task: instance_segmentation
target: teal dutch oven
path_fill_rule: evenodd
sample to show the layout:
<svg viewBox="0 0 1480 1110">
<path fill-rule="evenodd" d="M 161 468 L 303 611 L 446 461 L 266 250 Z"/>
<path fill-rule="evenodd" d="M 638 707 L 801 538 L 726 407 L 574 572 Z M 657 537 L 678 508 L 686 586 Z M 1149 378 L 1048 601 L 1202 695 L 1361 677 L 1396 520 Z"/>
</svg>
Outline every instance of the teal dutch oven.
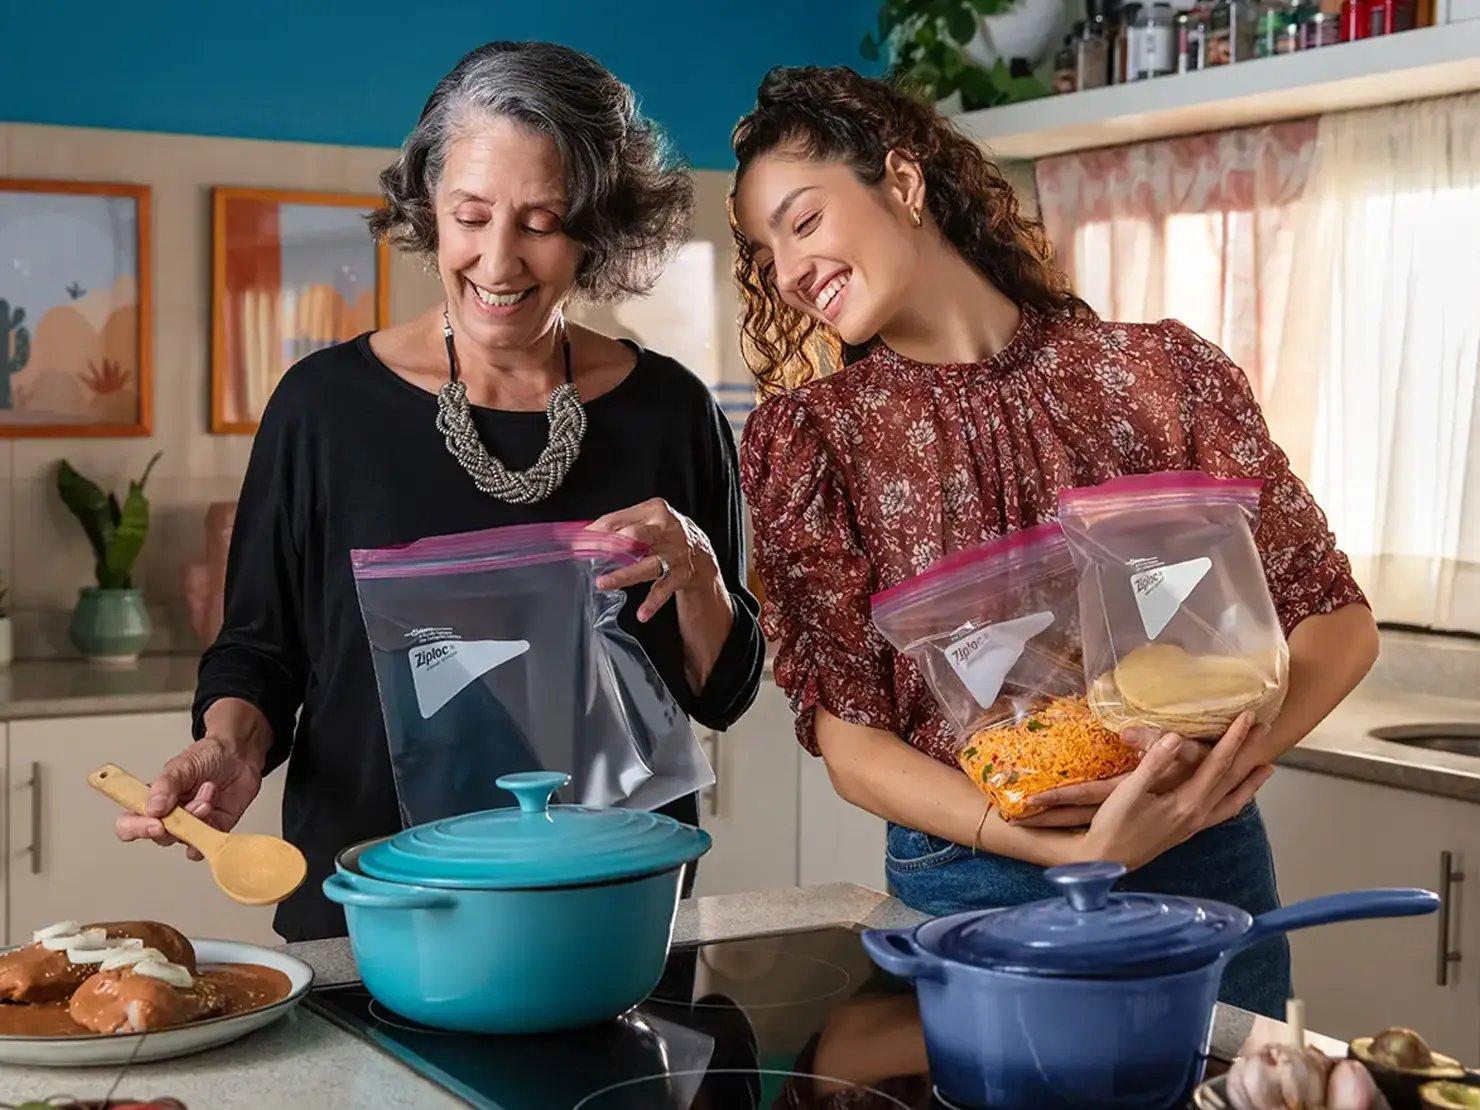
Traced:
<svg viewBox="0 0 1480 1110">
<path fill-rule="evenodd" d="M 496 783 L 517 797 L 518 807 L 477 812 L 415 827 L 343 850 L 322 887 L 327 898 L 344 906 L 351 943 L 362 981 L 373 996 L 391 1010 L 432 1027 L 480 1033 L 523 1034 L 590 1026 L 613 1018 L 645 999 L 659 981 L 669 951 L 683 868 L 711 847 L 709 834 L 660 814 L 626 809 L 550 804 L 551 795 L 570 781 L 563 773 L 534 772 L 502 776 Z"/>
</svg>

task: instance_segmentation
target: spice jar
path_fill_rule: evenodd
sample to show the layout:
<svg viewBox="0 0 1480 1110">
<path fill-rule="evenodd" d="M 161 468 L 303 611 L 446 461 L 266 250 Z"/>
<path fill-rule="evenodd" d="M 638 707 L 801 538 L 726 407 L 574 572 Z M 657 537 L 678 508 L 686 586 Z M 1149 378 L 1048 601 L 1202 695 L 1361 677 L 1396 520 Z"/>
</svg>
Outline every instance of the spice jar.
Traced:
<svg viewBox="0 0 1480 1110">
<path fill-rule="evenodd" d="M 1416 21 L 1416 6 L 1414 0 L 1371 0 L 1370 15 L 1370 34 L 1374 36 L 1399 32 L 1413 29 Z"/>
<path fill-rule="evenodd" d="M 1054 53 L 1052 85 L 1053 91 L 1057 94 L 1071 93 L 1077 90 L 1076 79 L 1076 62 L 1074 46 L 1074 35 L 1065 36 L 1062 46 Z"/>
<path fill-rule="evenodd" d="M 1170 4 L 1160 1 L 1147 7 L 1142 7 L 1136 22 L 1137 36 L 1135 45 L 1139 52 L 1137 64 L 1137 79 L 1168 75 L 1176 71 L 1176 34 L 1174 17 Z"/>
<path fill-rule="evenodd" d="M 1076 60 L 1075 76 L 1078 90 L 1103 87 L 1108 81 L 1108 44 L 1105 39 L 1086 26 L 1075 42 Z"/>
<path fill-rule="evenodd" d="M 1255 57 L 1256 27 L 1260 14 L 1258 5 L 1252 0 L 1215 0 L 1209 10 L 1204 35 L 1203 66 L 1210 67 L 1245 61 Z"/>
<path fill-rule="evenodd" d="M 1141 32 L 1138 25 L 1142 5 L 1136 1 L 1122 4 L 1120 11 L 1120 31 L 1115 44 L 1117 52 L 1116 67 L 1120 84 L 1137 80 L 1139 75 Z"/>
<path fill-rule="evenodd" d="M 1346 42 L 1355 41 L 1369 37 L 1371 28 L 1371 0 L 1342 0 L 1340 16 L 1341 30 L 1341 41 Z"/>
<path fill-rule="evenodd" d="M 1301 48 L 1307 50 L 1338 44 L 1341 40 L 1340 17 L 1323 10 L 1318 10 L 1311 15 L 1302 28 L 1303 36 Z"/>
</svg>

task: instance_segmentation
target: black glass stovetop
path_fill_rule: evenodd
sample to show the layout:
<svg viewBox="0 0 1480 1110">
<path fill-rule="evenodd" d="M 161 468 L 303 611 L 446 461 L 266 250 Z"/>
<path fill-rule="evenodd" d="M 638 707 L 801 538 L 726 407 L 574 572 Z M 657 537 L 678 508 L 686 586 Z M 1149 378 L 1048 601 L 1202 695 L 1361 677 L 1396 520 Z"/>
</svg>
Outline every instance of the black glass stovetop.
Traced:
<svg viewBox="0 0 1480 1110">
<path fill-rule="evenodd" d="M 947 1110 L 951 1107 L 933 1091 L 914 988 L 874 967 L 851 928 L 827 929 L 673 949 L 658 988 L 637 1008 L 608 1024 L 586 1030 L 539 1036 L 484 1036 L 434 1030 L 388 1011 L 358 984 L 315 988 L 306 1004 L 350 1032 L 369 1041 L 475 1107 L 508 1110 Z"/>
</svg>

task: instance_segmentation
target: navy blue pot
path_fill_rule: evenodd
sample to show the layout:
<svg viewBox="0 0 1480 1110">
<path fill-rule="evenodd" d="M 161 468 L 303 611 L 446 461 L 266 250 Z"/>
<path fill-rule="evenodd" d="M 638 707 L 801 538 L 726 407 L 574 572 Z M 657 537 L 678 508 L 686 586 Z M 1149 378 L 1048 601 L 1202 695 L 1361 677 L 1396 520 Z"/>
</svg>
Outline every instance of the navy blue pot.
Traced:
<svg viewBox="0 0 1480 1110">
<path fill-rule="evenodd" d="M 1008 1110 L 1076 1110 L 1111 1106 L 1155 1110 L 1181 1106 L 1200 1077 L 1223 969 L 1237 951 L 1281 932 L 1340 920 L 1428 913 L 1437 908 L 1437 896 L 1422 890 L 1378 890 L 1337 894 L 1299 903 L 1256 918 L 1223 903 L 1139 894 L 1110 895 L 1109 886 L 1125 870 L 1118 865 L 1086 864 L 1046 872 L 1067 897 L 1004 910 L 973 911 L 930 921 L 911 929 L 867 930 L 861 940 L 875 964 L 916 984 L 933 1081 L 944 1096 L 960 1105 Z"/>
</svg>

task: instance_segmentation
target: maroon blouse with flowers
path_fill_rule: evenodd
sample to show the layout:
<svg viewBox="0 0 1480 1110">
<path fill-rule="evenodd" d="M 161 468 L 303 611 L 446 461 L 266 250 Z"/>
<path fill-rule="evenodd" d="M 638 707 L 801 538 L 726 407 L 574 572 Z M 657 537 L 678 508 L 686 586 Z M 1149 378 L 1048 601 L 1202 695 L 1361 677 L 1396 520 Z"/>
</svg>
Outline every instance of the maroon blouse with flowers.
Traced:
<svg viewBox="0 0 1480 1110">
<path fill-rule="evenodd" d="M 775 677 L 792 699 L 800 742 L 816 755 L 813 715 L 819 705 L 844 721 L 891 731 L 933 757 L 954 764 L 952 734 L 913 663 L 893 650 L 871 624 L 870 595 L 917 574 L 942 555 L 1056 518 L 1060 489 L 1097 484 L 1119 475 L 1185 469 L 1264 480 L 1256 539 L 1278 614 L 1287 633 L 1305 617 L 1366 601 L 1318 506 L 1274 443 L 1244 374 L 1217 348 L 1177 322 L 1122 324 L 1024 311 L 1018 332 L 1003 350 L 981 363 L 946 365 L 919 364 L 879 343 L 849 368 L 763 402 L 745 427 L 741 478 L 755 524 L 754 560 L 766 593 L 760 624 L 776 646 Z"/>
</svg>

